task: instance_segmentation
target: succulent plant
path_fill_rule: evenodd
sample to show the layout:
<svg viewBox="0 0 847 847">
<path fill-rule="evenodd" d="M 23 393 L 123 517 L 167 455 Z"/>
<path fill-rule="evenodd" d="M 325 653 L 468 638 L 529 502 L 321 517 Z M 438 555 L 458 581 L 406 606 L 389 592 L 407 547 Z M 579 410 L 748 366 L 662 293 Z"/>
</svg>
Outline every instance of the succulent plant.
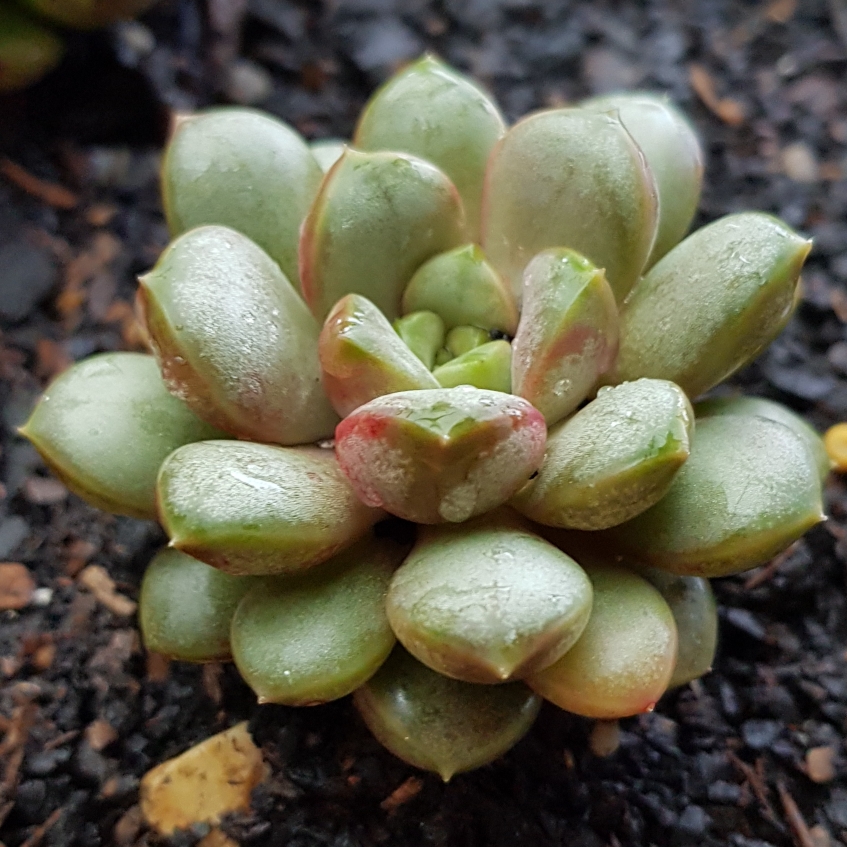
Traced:
<svg viewBox="0 0 847 847">
<path fill-rule="evenodd" d="M 695 134 L 664 97 L 625 94 L 534 114 L 508 129 L 489 96 L 473 83 L 429 56 L 391 79 L 368 104 L 351 144 L 306 145 L 287 125 L 250 110 L 221 108 L 181 122 L 164 156 L 162 182 L 166 215 L 174 240 L 141 283 L 137 302 L 154 355 L 111 353 L 78 363 L 49 387 L 23 431 L 67 486 L 97 505 L 128 516 L 157 517 L 171 539 L 143 577 L 139 618 L 147 648 L 189 661 L 232 659 L 261 701 L 298 705 L 323 702 L 349 694 L 376 737 L 399 756 L 445 777 L 492 760 L 523 736 L 544 698 L 579 715 L 611 720 L 652 709 L 665 690 L 705 674 L 714 659 L 718 621 L 708 579 L 761 565 L 823 518 L 820 490 L 829 465 L 818 434 L 789 410 L 758 398 L 698 398 L 757 355 L 789 319 L 809 242 L 774 217 L 746 212 L 727 216 L 684 238 L 698 203 L 703 161 Z"/>
</svg>

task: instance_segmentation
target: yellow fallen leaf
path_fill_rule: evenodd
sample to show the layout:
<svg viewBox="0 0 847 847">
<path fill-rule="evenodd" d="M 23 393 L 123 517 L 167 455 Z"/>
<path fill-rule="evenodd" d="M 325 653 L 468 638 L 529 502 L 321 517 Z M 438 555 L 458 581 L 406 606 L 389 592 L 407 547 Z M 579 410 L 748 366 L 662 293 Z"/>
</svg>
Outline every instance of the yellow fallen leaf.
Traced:
<svg viewBox="0 0 847 847">
<path fill-rule="evenodd" d="M 260 751 L 255 745 L 247 730 L 247 723 L 243 722 L 198 744 L 179 756 L 165 762 L 148 772 L 142 779 L 140 789 L 140 805 L 146 822 L 161 834 L 168 835 L 197 823 L 217 824 L 224 815 L 232 812 L 249 810 L 251 790 L 265 778 L 266 770 Z"/>
</svg>

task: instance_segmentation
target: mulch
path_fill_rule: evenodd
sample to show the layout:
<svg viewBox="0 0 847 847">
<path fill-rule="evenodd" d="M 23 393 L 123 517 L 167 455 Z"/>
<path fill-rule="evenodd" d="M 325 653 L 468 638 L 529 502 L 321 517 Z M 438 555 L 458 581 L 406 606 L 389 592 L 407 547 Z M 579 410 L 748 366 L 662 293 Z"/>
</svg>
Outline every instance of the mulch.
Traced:
<svg viewBox="0 0 847 847">
<path fill-rule="evenodd" d="M 731 384 L 790 405 L 821 430 L 847 416 L 847 3 L 842 0 L 567 2 L 563 0 L 167 0 L 144 18 L 106 33 L 72 36 L 64 66 L 29 92 L 0 99 L 0 481 L 0 839 L 6 847 L 155 845 L 138 812 L 138 781 L 150 767 L 239 720 L 247 719 L 273 773 L 254 793 L 251 813 L 228 818 L 224 829 L 241 845 L 368 847 L 372 845 L 656 847 L 826 847 L 847 844 L 847 486 L 834 475 L 827 484 L 828 520 L 767 567 L 715 583 L 721 606 L 721 643 L 714 672 L 663 699 L 654 713 L 621 722 L 618 751 L 600 758 L 598 732 L 591 723 L 546 706 L 530 735 L 502 760 L 445 784 L 398 761 L 372 741 L 347 700 L 311 710 L 258 705 L 230 666 L 189 666 L 144 655 L 133 616 L 141 572 L 163 537 L 155 525 L 103 515 L 67 493 L 15 432 L 46 382 L 72 361 L 96 351 L 142 347 L 132 316 L 134 276 L 150 267 L 167 241 L 156 185 L 157 149 L 166 132 L 169 113 L 227 101 L 259 106 L 278 114 L 310 138 L 348 136 L 368 93 L 396 67 L 428 48 L 493 88 L 508 117 L 613 89 L 642 87 L 668 92 L 698 126 L 707 152 L 707 176 L 699 223 L 742 208 L 772 211 L 815 239 L 797 315 L 777 342 Z M 173 845 L 195 845 L 206 832 L 202 827 L 170 839 Z"/>
</svg>

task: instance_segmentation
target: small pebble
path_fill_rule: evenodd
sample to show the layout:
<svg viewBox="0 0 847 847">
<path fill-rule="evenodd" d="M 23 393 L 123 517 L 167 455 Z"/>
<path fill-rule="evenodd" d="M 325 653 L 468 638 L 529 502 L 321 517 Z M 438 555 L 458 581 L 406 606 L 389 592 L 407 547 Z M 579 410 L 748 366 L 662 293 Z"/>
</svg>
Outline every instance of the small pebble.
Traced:
<svg viewBox="0 0 847 847">
<path fill-rule="evenodd" d="M 621 737 L 619 721 L 596 720 L 592 729 L 589 740 L 589 745 L 591 750 L 594 755 L 602 758 L 607 757 L 615 753 L 619 749 Z"/>
<path fill-rule="evenodd" d="M 768 747 L 774 742 L 781 731 L 781 726 L 779 722 L 771 720 L 759 719 L 751 719 L 744 722 L 742 729 L 742 734 L 745 742 L 752 750 L 762 750 Z"/>
<path fill-rule="evenodd" d="M 51 750 L 36 752 L 30 755 L 25 759 L 24 766 L 25 770 L 29 775 L 42 777 L 51 774 L 62 765 L 68 762 L 71 757 L 71 749 L 67 747 L 61 747 Z"/>
<path fill-rule="evenodd" d="M 0 246 L 0 268 L 4 269 L 0 277 L 0 317 L 12 322 L 19 322 L 29 316 L 33 311 L 47 296 L 57 282 L 57 268 L 50 254 L 44 250 L 29 244 L 24 240 L 19 239 Z"/>
<path fill-rule="evenodd" d="M 803 142 L 797 142 L 784 148 L 781 155 L 783 172 L 792 180 L 802 183 L 812 183 L 818 179 L 818 162 L 812 150 Z"/>
<path fill-rule="evenodd" d="M 240 105 L 251 106 L 257 105 L 267 100 L 273 91 L 273 82 L 268 72 L 261 66 L 247 59 L 240 59 L 231 63 L 227 68 L 223 85 L 224 93 L 229 100 Z"/>
<path fill-rule="evenodd" d="M 30 527 L 26 520 L 20 516 L 14 515 L 7 518 L 0 520 L 0 557 L 4 557 L 10 554 L 26 539 L 30 532 Z"/>
<path fill-rule="evenodd" d="M 678 819 L 678 827 L 687 834 L 695 836 L 704 834 L 708 828 L 711 822 L 710 816 L 699 806 L 693 804 L 686 807 Z"/>
<path fill-rule="evenodd" d="M 829 782 L 835 777 L 835 768 L 834 764 L 835 750 L 829 746 L 820 746 L 808 750 L 806 754 L 806 771 L 809 777 L 813 782 L 821 784 Z"/>
<path fill-rule="evenodd" d="M 35 588 L 35 583 L 28 569 L 23 564 L 11 562 L 0 563 L 0 611 L 24 609 L 31 601 Z"/>
</svg>

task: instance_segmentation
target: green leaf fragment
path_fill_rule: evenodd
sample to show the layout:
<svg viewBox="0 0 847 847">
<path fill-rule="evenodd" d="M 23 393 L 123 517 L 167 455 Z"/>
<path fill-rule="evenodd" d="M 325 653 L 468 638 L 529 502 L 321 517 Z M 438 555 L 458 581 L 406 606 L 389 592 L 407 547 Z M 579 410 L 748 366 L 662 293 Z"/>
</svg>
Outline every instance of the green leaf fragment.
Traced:
<svg viewBox="0 0 847 847">
<path fill-rule="evenodd" d="M 534 258 L 527 267 L 523 279 L 523 304 L 520 323 L 512 347 L 512 382 L 514 392 L 528 400 L 541 411 L 549 427 L 573 412 L 590 393 L 599 379 L 613 364 L 618 344 L 618 314 L 614 296 L 603 272 L 578 253 L 564 248 L 545 250 Z"/>
<path fill-rule="evenodd" d="M 93 505 L 111 512 L 139 518 L 156 519 L 155 491 L 157 474 L 162 463 L 173 450 L 187 443 L 222 436 L 221 432 L 197 418 L 182 401 L 171 395 L 163 382 L 155 358 L 143 354 L 118 352 L 95 355 L 75 364 L 50 385 L 20 432 L 30 440 L 53 471 L 72 491 Z"/>
<path fill-rule="evenodd" d="M 403 392 L 378 398 L 353 412 L 336 428 L 336 452 L 340 465 L 363 502 L 383 508 L 397 516 L 420 523 L 460 522 L 504 503 L 526 481 L 540 463 L 543 456 L 546 429 L 541 414 L 525 401 L 507 394 L 464 386 L 458 388 Z"/>
<path fill-rule="evenodd" d="M 618 302 L 622 302 L 638 278 L 652 250 L 657 224 L 658 207 L 655 182 L 637 145 L 617 118 L 580 109 L 557 109 L 534 114 L 515 124 L 493 150 L 488 165 L 483 202 L 482 245 L 491 263 L 511 282 L 516 298 L 521 298 L 521 277 L 526 266 L 537 253 L 550 247 L 567 247 L 583 254 L 604 271 Z"/>
<path fill-rule="evenodd" d="M 322 320 L 337 301 L 349 292 L 367 296 L 391 321 L 398 317 L 403 290 L 419 266 L 432 256 L 460 244 L 464 239 L 464 214 L 458 192 L 444 173 L 427 162 L 405 154 L 389 152 L 365 153 L 348 148 L 326 177 L 303 227 L 300 248 L 301 284 L 306 301 L 317 318 Z"/>
<path fill-rule="evenodd" d="M 417 270 L 404 291 L 402 305 L 404 313 L 420 310 L 430 310 L 440 314 L 447 328 L 468 325 L 490 330 L 498 330 L 510 336 L 514 335 L 518 322 L 518 309 L 510 286 L 486 259 L 482 250 L 475 244 L 467 244 L 431 258 Z"/>
<path fill-rule="evenodd" d="M 640 573 L 660 592 L 670 608 L 677 626 L 678 638 L 678 652 L 676 664 L 668 688 L 681 686 L 708 673 L 712 668 L 718 640 L 718 619 L 716 602 L 708 580 L 700 577 L 675 575 L 649 567 Z"/>
<path fill-rule="evenodd" d="M 438 387 L 438 382 L 428 369 L 407 346 L 382 313 L 365 296 L 350 294 L 341 299 L 328 316 L 319 339 L 319 353 L 324 388 L 333 406 L 340 416 L 344 417 L 358 407 L 379 396 L 400 391 Z"/>
<path fill-rule="evenodd" d="M 595 400 L 550 432 L 544 461 L 538 475 L 512 500 L 512 505 L 532 520 L 557 527 L 586 530 L 597 530 L 617 525 L 648 509 L 666 494 L 680 468 L 689 457 L 694 418 L 689 401 L 677 386 L 666 381 L 642 379 L 612 388 L 601 388 Z"/>
<path fill-rule="evenodd" d="M 354 144 L 362 150 L 394 150 L 413 154 L 433 163 L 445 172 L 457 187 L 467 212 L 468 226 L 471 236 L 477 238 L 483 181 L 487 159 L 492 148 L 505 131 L 504 121 L 492 99 L 472 81 L 431 56 L 425 56 L 392 78 L 372 96 L 361 116 L 354 137 Z"/>
<path fill-rule="evenodd" d="M 616 719 L 650 711 L 668 687 L 677 658 L 677 630 L 671 610 L 659 592 L 643 578 L 622 568 L 592 566 L 587 569 L 594 589 L 594 601 L 588 624 L 579 640 L 557 663 L 526 679 L 527 683 L 541 696 L 563 709 L 583 716 L 601 719 Z"/>
<path fill-rule="evenodd" d="M 458 773 L 479 767 L 500 757 L 524 736 L 536 718 L 542 701 L 520 682 L 495 686 L 475 685 L 448 678 L 422 665 L 398 646 L 379 671 L 362 687 L 354 693 L 353 702 L 368 727 L 380 743 L 397 756 L 416 767 L 435 772 L 446 782 Z"/>
<path fill-rule="evenodd" d="M 633 92 L 600 96 L 581 103 L 580 108 L 615 113 L 642 151 L 656 180 L 659 202 L 659 220 L 656 241 L 646 266 L 651 267 L 685 236 L 696 212 L 702 187 L 703 165 L 703 152 L 696 134 L 687 119 L 671 105 L 666 97 L 653 95 L 647 92 Z"/>
<path fill-rule="evenodd" d="M 430 528 L 420 537 L 417 544 L 392 580 L 387 600 L 387 613 L 394 632 L 408 651 L 430 668 L 451 677 L 474 683 L 498 683 L 526 676 L 555 662 L 573 645 L 586 626 L 591 608 L 592 589 L 588 577 L 576 562 L 537 535 L 514 527 L 502 526 L 488 515 L 468 525 Z"/>
<path fill-rule="evenodd" d="M 435 359 L 435 366 L 437 367 L 447 363 L 454 358 L 453 354 L 444 346 L 437 351 Z"/>
<path fill-rule="evenodd" d="M 424 364 L 431 371 L 435 364 L 437 354 L 445 342 L 445 324 L 441 317 L 434 312 L 423 310 L 409 313 L 395 320 L 393 325 L 395 330 L 407 346 Z"/>
<path fill-rule="evenodd" d="M 814 456 L 822 483 L 827 478 L 832 466 L 822 438 L 818 432 L 800 416 L 778 402 L 759 397 L 734 396 L 736 397 L 713 398 L 699 402 L 693 407 L 697 418 L 721 415 L 760 416 L 786 425 L 805 439 Z"/>
<path fill-rule="evenodd" d="M 694 233 L 672 250 L 637 283 L 621 312 L 621 334 L 615 381 L 623 381 L 643 376 L 672 380 L 694 399 L 756 357 L 784 327 L 794 307 L 794 297 L 800 271 L 811 245 L 779 220 L 763 213 L 741 213 L 726 216 Z"/>
<path fill-rule="evenodd" d="M 40 79 L 56 66 L 64 53 L 64 44 L 58 36 L 13 6 L 3 2 L 0 6 L 0 92 L 8 92 L 24 88 Z"/>
<path fill-rule="evenodd" d="M 510 342 L 499 340 L 482 344 L 438 367 L 432 373 L 442 387 L 447 388 L 462 385 L 471 385 L 479 388 L 511 394 L 511 375 L 512 353 Z"/>
<path fill-rule="evenodd" d="M 226 227 L 206 226 L 189 231 L 168 246 L 152 271 L 140 279 L 139 303 L 168 387 L 204 419 L 233 434 L 255 440 L 283 444 L 309 443 L 331 434 L 338 419 L 323 391 L 318 353 L 318 324 L 276 263 L 246 236 Z"/>
<path fill-rule="evenodd" d="M 313 447 L 283 448 L 253 443 L 204 441 L 174 452 L 162 466 L 158 486 L 159 508 L 163 526 L 171 539 L 171 545 L 209 564 L 235 574 L 276 574 L 306 569 L 325 560 L 362 537 L 384 514 L 359 501 L 340 469 L 332 451 Z"/>
<path fill-rule="evenodd" d="M 781 423 L 763 417 L 714 416 L 699 420 L 690 458 L 677 475 L 667 495 L 648 511 L 610 532 L 609 539 L 636 561 L 678 574 L 714 577 L 735 573 L 763 564 L 824 518 L 817 465 L 805 439 Z"/>
<path fill-rule="evenodd" d="M 337 139 L 323 139 L 323 140 L 312 142 L 309 146 L 310 151 L 318 163 L 323 173 L 328 172 L 333 165 L 339 160 L 343 153 L 347 142 Z"/>
<path fill-rule="evenodd" d="M 159 552 L 150 563 L 142 580 L 139 605 L 139 623 L 146 649 L 180 661 L 203 662 L 229 659 L 231 655 L 230 644 L 230 626 L 236 607 L 245 594 L 256 582 L 257 578 L 227 574 L 177 550 L 166 549 Z"/>
<path fill-rule="evenodd" d="M 232 654 L 238 670 L 262 703 L 269 702 L 291 705 L 312 705 L 340 698 L 356 689 L 374 674 L 390 653 L 395 641 L 384 611 L 385 596 L 392 572 L 405 555 L 406 549 L 387 539 L 368 538 L 311 572 L 294 577 L 262 579 L 244 598 L 236 611 L 231 630 Z"/>
<path fill-rule="evenodd" d="M 62 26 L 84 30 L 105 27 L 120 20 L 133 18 L 150 8 L 156 0 L 75 0 L 71 2 L 63 0 L 22 0 L 24 5 L 41 16 Z"/>
<path fill-rule="evenodd" d="M 201 225 L 214 224 L 230 227 L 244 234 L 260 246 L 277 262 L 288 279 L 297 285 L 299 231 L 320 185 L 323 173 L 306 143 L 293 129 L 272 116 L 246 108 L 219 108 L 192 116 L 179 123 L 166 149 L 162 167 L 162 194 L 167 222 L 172 235 L 176 236 Z"/>
<path fill-rule="evenodd" d="M 446 334 L 445 346 L 453 357 L 458 357 L 482 345 L 487 343 L 491 340 L 489 332 L 477 326 L 455 326 Z"/>
</svg>

